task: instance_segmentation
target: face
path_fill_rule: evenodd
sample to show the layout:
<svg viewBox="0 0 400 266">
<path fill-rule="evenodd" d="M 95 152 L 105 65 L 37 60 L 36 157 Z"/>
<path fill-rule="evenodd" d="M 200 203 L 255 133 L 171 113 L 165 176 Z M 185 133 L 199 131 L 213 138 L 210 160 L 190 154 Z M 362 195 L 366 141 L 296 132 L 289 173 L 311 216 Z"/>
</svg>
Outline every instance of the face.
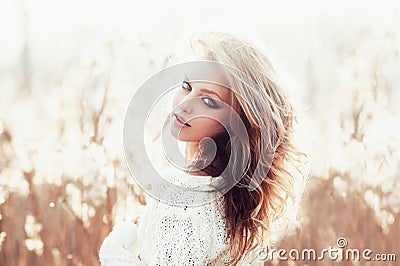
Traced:
<svg viewBox="0 0 400 266">
<path fill-rule="evenodd" d="M 171 127 L 171 132 L 174 137 L 179 140 L 189 142 L 197 142 L 206 137 L 211 137 L 215 136 L 219 133 L 225 131 L 223 124 L 227 125 L 228 116 L 231 109 L 230 108 L 231 91 L 221 85 L 203 82 L 195 82 L 183 81 L 181 85 L 178 89 L 173 100 L 173 109 L 170 115 Z"/>
</svg>

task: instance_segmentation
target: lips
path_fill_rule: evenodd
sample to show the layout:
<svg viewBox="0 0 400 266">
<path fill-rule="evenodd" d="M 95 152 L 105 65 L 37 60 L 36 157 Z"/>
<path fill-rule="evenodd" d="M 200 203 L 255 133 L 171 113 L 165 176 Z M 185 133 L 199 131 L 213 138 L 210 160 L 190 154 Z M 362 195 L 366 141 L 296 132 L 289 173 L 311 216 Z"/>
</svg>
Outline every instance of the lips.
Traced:
<svg viewBox="0 0 400 266">
<path fill-rule="evenodd" d="M 184 118 L 180 116 L 175 113 L 174 114 L 175 116 L 179 122 L 187 126 L 191 127 L 191 125 L 186 122 Z"/>
</svg>

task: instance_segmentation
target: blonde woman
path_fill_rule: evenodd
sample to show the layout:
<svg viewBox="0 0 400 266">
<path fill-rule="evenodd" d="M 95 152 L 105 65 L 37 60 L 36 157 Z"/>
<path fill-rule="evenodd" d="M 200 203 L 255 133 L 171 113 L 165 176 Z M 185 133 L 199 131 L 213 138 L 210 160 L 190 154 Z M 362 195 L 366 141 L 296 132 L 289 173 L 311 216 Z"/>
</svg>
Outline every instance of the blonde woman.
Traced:
<svg viewBox="0 0 400 266">
<path fill-rule="evenodd" d="M 206 32 L 198 34 L 192 40 L 191 47 L 199 59 L 220 63 L 238 71 L 240 77 L 235 78 L 227 77 L 225 73 L 220 73 L 227 80 L 227 87 L 217 83 L 190 80 L 190 77 L 182 81 L 180 88 L 177 90 L 170 115 L 170 133 L 178 140 L 186 142 L 186 155 L 191 159 L 196 158 L 186 171 L 173 170 L 166 174 L 169 178 L 180 180 L 189 188 L 201 185 L 210 185 L 215 180 L 222 181 L 227 189 L 222 193 L 218 193 L 219 188 L 208 194 L 209 200 L 204 204 L 188 208 L 187 207 L 172 206 L 150 198 L 144 214 L 133 222 L 126 222 L 115 227 L 103 243 L 99 254 L 102 265 L 263 265 L 263 262 L 258 255 L 261 247 L 264 247 L 272 242 L 272 226 L 277 221 L 284 221 L 282 218 L 288 205 L 296 201 L 294 190 L 297 169 L 298 171 L 304 155 L 297 151 L 293 143 L 293 126 L 296 119 L 292 105 L 279 82 L 277 76 L 267 56 L 258 50 L 255 46 L 225 33 Z M 232 109 L 240 119 L 233 119 Z M 297 171 L 301 178 L 303 172 Z M 245 132 L 239 132 L 241 127 Z M 211 139 L 213 145 L 209 145 Z"/>
</svg>

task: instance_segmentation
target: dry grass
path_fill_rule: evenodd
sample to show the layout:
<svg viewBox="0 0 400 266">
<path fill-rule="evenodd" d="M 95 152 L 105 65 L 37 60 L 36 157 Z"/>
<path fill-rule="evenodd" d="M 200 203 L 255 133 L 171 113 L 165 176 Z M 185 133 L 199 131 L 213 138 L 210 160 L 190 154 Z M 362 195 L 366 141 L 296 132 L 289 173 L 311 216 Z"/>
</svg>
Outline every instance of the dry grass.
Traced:
<svg viewBox="0 0 400 266">
<path fill-rule="evenodd" d="M 97 255 L 100 244 L 113 225 L 120 211 L 133 204 L 145 204 L 143 193 L 134 185 L 124 164 L 119 136 L 110 140 L 111 130 L 117 128 L 123 114 L 115 109 L 122 104 L 109 96 L 119 94 L 110 84 L 111 77 L 107 75 L 101 81 L 94 76 L 92 67 L 81 88 L 72 94 L 52 94 L 45 91 L 39 95 L 49 97 L 38 103 L 30 94 L 9 100 L 20 107 L 32 101 L 35 109 L 40 109 L 40 103 L 54 103 L 55 121 L 50 113 L 33 112 L 34 123 L 48 120 L 48 128 L 32 131 L 37 138 L 30 140 L 30 133 L 21 136 L 23 130 L 9 120 L 0 121 L 0 193 L 0 265 L 98 265 Z M 312 114 L 314 125 L 308 129 L 310 159 L 314 162 L 311 179 L 303 202 L 301 216 L 302 230 L 282 242 L 279 248 L 312 248 L 320 250 L 329 246 L 335 247 L 337 237 L 346 237 L 351 248 L 370 248 L 375 252 L 396 253 L 399 262 L 400 217 L 399 180 L 400 164 L 398 151 L 400 147 L 399 128 L 393 120 L 399 121 L 399 110 L 394 108 L 391 102 L 396 91 L 391 79 L 380 75 L 376 56 L 362 54 L 364 50 L 371 51 L 369 46 L 351 54 L 351 62 L 344 63 L 343 71 L 351 76 L 338 85 L 336 98 L 332 100 L 334 108 L 329 108 L 323 113 L 318 110 Z M 87 101 L 87 95 L 95 91 L 99 100 L 93 105 Z M 353 264 L 352 262 L 335 262 L 326 260 L 318 263 L 326 265 Z M 22 121 L 30 110 L 13 116 Z M 47 146 L 44 139 L 51 138 L 49 132 L 57 136 Z M 70 160 L 74 162 L 70 168 L 61 167 Z M 135 202 L 127 202 L 128 195 L 134 195 Z M 298 263 L 279 261 L 283 265 L 292 265 Z M 60 159 L 61 163 L 54 158 L 68 153 Z M 393 55 L 399 61 L 398 49 Z M 112 151 L 110 146 L 117 146 L 117 151 Z M 57 88 L 62 92 L 70 88 Z M 44 154 L 49 161 L 43 161 Z M 366 265 L 364 261 L 355 264 Z"/>
</svg>

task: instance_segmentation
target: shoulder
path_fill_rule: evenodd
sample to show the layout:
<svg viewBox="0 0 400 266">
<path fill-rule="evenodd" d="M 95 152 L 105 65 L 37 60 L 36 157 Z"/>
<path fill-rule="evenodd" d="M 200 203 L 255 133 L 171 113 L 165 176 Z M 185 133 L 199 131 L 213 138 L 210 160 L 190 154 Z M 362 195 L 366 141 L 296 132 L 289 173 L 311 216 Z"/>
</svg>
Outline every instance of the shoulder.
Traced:
<svg viewBox="0 0 400 266">
<path fill-rule="evenodd" d="M 173 206 L 158 200 L 153 200 L 151 205 L 146 209 L 145 214 L 141 219 L 139 226 L 139 237 L 143 242 L 139 241 L 144 249 L 143 255 L 154 264 L 168 265 L 177 262 L 176 265 L 182 265 L 182 259 L 193 259 L 193 261 L 202 262 L 210 261 L 218 256 L 222 251 L 226 249 L 226 229 L 224 219 L 219 206 L 222 204 L 210 194 L 209 201 L 197 206 Z M 185 260 L 186 264 L 192 265 L 191 262 Z M 144 252 L 147 250 L 152 252 Z"/>
<path fill-rule="evenodd" d="M 195 205 L 172 205 L 169 201 L 168 203 L 160 201 L 154 200 L 152 202 L 152 206 L 148 206 L 154 210 L 147 210 L 150 212 L 156 211 L 159 217 L 172 217 L 176 219 L 185 220 L 191 221 L 192 224 L 197 227 L 203 227 L 214 228 L 213 225 L 222 224 L 219 222 L 224 221 L 224 211 L 223 204 L 210 193 L 209 192 L 204 199 L 203 203 Z"/>
<path fill-rule="evenodd" d="M 225 242 L 226 230 L 224 215 L 223 203 L 213 195 L 210 194 L 207 202 L 194 206 L 174 206 L 164 202 L 156 200 L 152 200 L 152 202 L 145 211 L 146 215 L 139 225 L 139 227 L 145 223 L 151 225 L 153 233 L 163 236 L 175 234 L 182 235 L 190 233 L 192 235 L 197 235 L 197 237 L 202 238 L 205 236 L 209 238 L 210 234 L 216 236 L 212 239 L 214 243 L 218 243 Z M 220 238 L 217 242 L 215 238 Z"/>
<path fill-rule="evenodd" d="M 222 251 L 226 249 L 225 239 L 226 235 L 225 225 L 221 217 L 211 203 L 200 206 L 194 207 L 171 207 L 176 210 L 166 213 L 164 211 L 153 230 L 151 241 L 157 246 L 154 250 L 158 252 L 155 256 L 157 261 L 161 261 L 166 264 L 172 262 L 164 255 L 169 254 L 173 257 L 177 256 L 175 260 L 190 259 L 194 262 L 204 262 L 209 261 L 217 257 Z M 187 261 L 190 265 L 193 263 Z"/>
</svg>

